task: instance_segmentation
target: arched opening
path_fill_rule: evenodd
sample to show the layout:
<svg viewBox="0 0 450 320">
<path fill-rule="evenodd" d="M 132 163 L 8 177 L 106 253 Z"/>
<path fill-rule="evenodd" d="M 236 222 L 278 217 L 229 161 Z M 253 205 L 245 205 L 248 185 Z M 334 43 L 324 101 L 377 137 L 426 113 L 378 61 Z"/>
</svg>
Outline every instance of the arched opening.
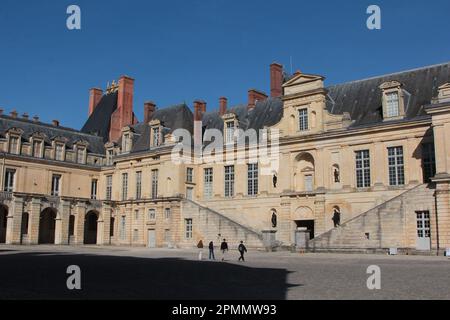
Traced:
<svg viewBox="0 0 450 320">
<path fill-rule="evenodd" d="M 94 211 L 89 211 L 86 215 L 85 219 L 84 232 L 84 244 L 91 245 L 97 244 L 97 231 L 98 213 Z"/>
<path fill-rule="evenodd" d="M 39 239 L 38 244 L 55 244 L 55 240 L 56 218 L 57 214 L 55 210 L 51 208 L 47 208 L 41 212 L 40 216 L 39 227 Z"/>
<path fill-rule="evenodd" d="M 0 205 L 0 243 L 6 243 L 6 239 L 7 223 L 8 209 L 6 206 L 2 205 Z"/>
<path fill-rule="evenodd" d="M 114 237 L 114 233 L 115 219 L 116 218 L 112 217 L 110 219 L 110 238 L 113 238 Z"/>
<path fill-rule="evenodd" d="M 310 239 L 314 239 L 315 235 L 315 219 L 313 210 L 311 208 L 302 206 L 302 207 L 297 208 L 295 212 L 291 215 L 291 218 L 293 222 L 294 229 L 297 230 L 300 228 L 305 229 L 309 233 Z"/>
<path fill-rule="evenodd" d="M 295 191 L 299 191 L 312 192 L 315 188 L 314 184 L 315 162 L 313 157 L 310 153 L 304 152 L 300 154 L 295 158 L 294 173 L 294 177 L 293 186 Z"/>
</svg>

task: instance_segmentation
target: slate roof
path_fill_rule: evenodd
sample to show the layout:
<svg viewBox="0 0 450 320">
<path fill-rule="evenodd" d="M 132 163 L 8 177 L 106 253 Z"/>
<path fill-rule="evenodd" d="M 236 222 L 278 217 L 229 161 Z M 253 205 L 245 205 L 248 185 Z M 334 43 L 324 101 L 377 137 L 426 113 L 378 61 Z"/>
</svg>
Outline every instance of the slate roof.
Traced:
<svg viewBox="0 0 450 320">
<path fill-rule="evenodd" d="M 432 99 L 438 95 L 438 87 L 450 81 L 450 62 L 448 63 L 440 64 L 402 72 L 356 81 L 346 83 L 328 87 L 328 92 L 327 110 L 333 114 L 341 114 L 347 111 L 355 122 L 351 125 L 355 127 L 382 122 L 382 91 L 378 88 L 382 83 L 395 80 L 403 84 L 403 88 L 409 96 L 405 102 L 405 121 L 426 115 L 425 113 L 424 106 L 430 103 Z"/>
<path fill-rule="evenodd" d="M 86 141 L 89 143 L 88 148 L 88 152 L 92 153 L 101 154 L 105 154 L 103 138 L 97 136 L 85 134 L 77 130 L 60 126 L 56 127 L 52 125 L 21 118 L 15 118 L 5 115 L 0 115 L 0 136 L 4 138 L 8 130 L 12 128 L 18 128 L 24 131 L 22 136 L 22 140 L 28 140 L 35 132 L 43 133 L 45 137 L 44 141 L 46 145 L 51 145 L 53 139 L 57 137 L 66 138 L 68 141 L 66 145 L 68 148 L 72 148 L 77 141 Z"/>
<path fill-rule="evenodd" d="M 81 130 L 84 133 L 96 135 L 102 137 L 104 143 L 108 142 L 109 138 L 110 125 L 111 121 L 110 120 L 113 113 L 117 108 L 117 102 L 118 92 L 103 95 L 103 96 L 94 111 L 90 116 Z"/>
<path fill-rule="evenodd" d="M 187 105 L 183 103 L 183 104 L 174 105 L 166 108 L 157 109 L 150 120 L 159 120 L 163 128 L 163 136 L 167 134 L 171 133 L 177 129 L 185 129 L 192 134 L 193 132 L 193 114 Z M 150 150 L 150 125 L 147 123 L 139 123 L 131 127 L 134 131 L 134 138 L 132 152 L 140 152 Z M 118 142 L 120 146 L 121 139 Z"/>
</svg>

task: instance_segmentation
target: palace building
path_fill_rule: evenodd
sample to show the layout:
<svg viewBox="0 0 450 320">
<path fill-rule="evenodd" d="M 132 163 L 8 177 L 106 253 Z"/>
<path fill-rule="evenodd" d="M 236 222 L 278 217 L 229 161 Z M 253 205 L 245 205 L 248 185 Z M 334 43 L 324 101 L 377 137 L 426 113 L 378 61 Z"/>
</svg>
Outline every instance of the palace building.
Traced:
<svg viewBox="0 0 450 320">
<path fill-rule="evenodd" d="M 246 103 L 233 106 L 223 97 L 209 110 L 203 100 L 195 101 L 192 107 L 182 104 L 159 108 L 152 102 L 144 103 L 144 119 L 139 121 L 133 111 L 134 78 L 123 76 L 104 91 L 96 88 L 90 90 L 88 118 L 81 130 L 66 128 L 57 121 L 46 123 L 15 111 L 0 114 L 1 189 L 0 198 L 0 242 L 9 244 L 106 245 L 161 247 L 194 247 L 199 240 L 216 242 L 226 238 L 232 247 L 242 241 L 254 248 L 298 247 L 316 251 L 347 250 L 384 251 L 393 247 L 405 252 L 441 252 L 450 246 L 450 138 L 450 62 L 326 87 L 324 76 L 299 72 L 289 76 L 278 63 L 270 65 L 270 95 L 251 88 Z M 213 131 L 222 133 L 225 138 L 224 144 L 232 145 L 232 161 L 218 162 L 197 161 L 176 163 L 172 157 L 174 148 L 183 143 L 176 133 L 181 129 L 191 134 L 194 141 L 207 148 L 206 136 Z M 277 133 L 277 159 L 279 166 L 268 173 L 262 173 L 264 164 L 250 159 L 250 145 L 234 146 L 238 133 L 249 131 Z"/>
</svg>

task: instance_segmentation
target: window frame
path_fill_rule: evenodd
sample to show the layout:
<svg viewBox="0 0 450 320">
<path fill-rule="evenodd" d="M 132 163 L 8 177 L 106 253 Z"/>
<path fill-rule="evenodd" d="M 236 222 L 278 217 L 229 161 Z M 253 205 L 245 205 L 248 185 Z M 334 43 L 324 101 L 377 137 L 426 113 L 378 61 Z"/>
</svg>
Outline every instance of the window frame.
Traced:
<svg viewBox="0 0 450 320">
<path fill-rule="evenodd" d="M 403 146 L 395 146 L 387 148 L 388 160 L 388 164 L 389 186 L 404 186 L 406 181 L 405 172 L 405 163 L 404 150 Z"/>
<path fill-rule="evenodd" d="M 298 119 L 298 128 L 299 132 L 306 132 L 310 130 L 309 121 L 309 108 L 305 107 L 302 107 L 297 109 Z"/>
<path fill-rule="evenodd" d="M 258 163 L 249 163 L 247 166 L 247 195 L 250 196 L 257 196 L 259 192 L 259 167 Z"/>
<path fill-rule="evenodd" d="M 371 164 L 370 149 L 366 149 L 362 150 L 355 150 L 355 168 L 356 186 L 358 189 L 369 188 L 371 187 L 372 180 L 371 173 Z M 360 159 L 357 155 L 361 155 Z M 360 164 L 360 166 L 357 165 Z"/>
<path fill-rule="evenodd" d="M 233 198 L 235 195 L 235 168 L 234 164 L 229 166 L 225 166 L 224 169 L 224 192 L 225 198 Z"/>
<path fill-rule="evenodd" d="M 212 168 L 204 168 L 204 181 L 203 196 L 205 199 L 209 199 L 213 197 L 213 192 L 214 186 L 213 188 L 214 176 L 214 169 Z"/>
</svg>

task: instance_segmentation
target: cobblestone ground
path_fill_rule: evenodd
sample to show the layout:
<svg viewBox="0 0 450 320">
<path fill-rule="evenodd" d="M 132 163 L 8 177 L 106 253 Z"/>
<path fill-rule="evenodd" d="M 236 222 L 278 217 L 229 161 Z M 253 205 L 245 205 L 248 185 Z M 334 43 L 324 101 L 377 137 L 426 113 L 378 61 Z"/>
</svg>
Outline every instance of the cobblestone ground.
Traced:
<svg viewBox="0 0 450 320">
<path fill-rule="evenodd" d="M 0 246 L 0 299 L 156 299 L 160 300 L 173 299 L 257 299 L 294 300 L 339 299 L 450 299 L 450 259 L 441 257 L 362 255 L 358 254 L 306 254 L 251 252 L 247 254 L 245 263 L 237 262 L 238 254 L 234 251 L 229 252 L 225 262 L 198 261 L 198 250 L 150 250 L 143 248 L 68 247 L 52 246 Z M 67 290 L 66 281 L 69 275 L 65 272 L 70 265 L 78 265 L 81 269 L 82 291 Z M 381 290 L 368 290 L 367 285 L 367 268 L 373 264 L 381 268 Z M 216 259 L 221 260 L 220 254 L 216 251 Z"/>
</svg>

